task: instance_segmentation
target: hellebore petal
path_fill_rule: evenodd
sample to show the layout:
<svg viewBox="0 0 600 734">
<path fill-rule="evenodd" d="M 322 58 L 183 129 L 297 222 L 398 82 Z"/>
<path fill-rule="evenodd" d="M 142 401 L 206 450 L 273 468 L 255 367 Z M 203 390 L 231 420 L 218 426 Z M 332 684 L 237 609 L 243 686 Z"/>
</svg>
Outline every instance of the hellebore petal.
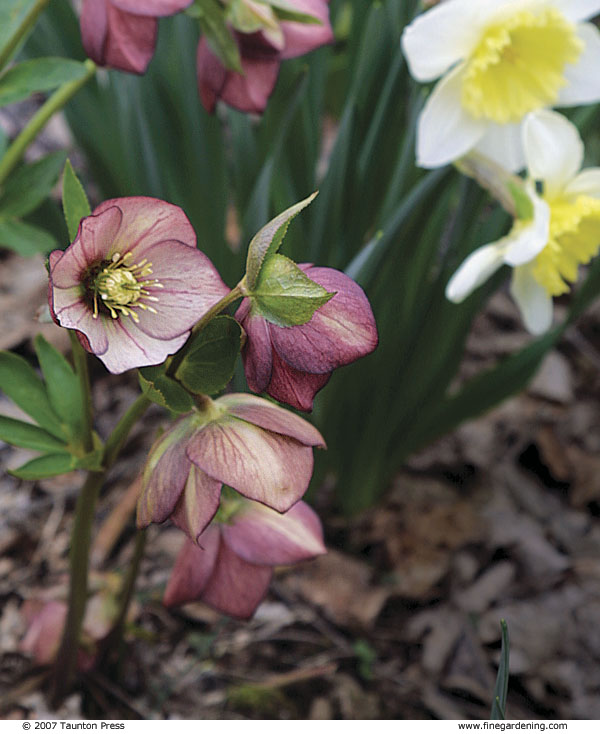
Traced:
<svg viewBox="0 0 600 734">
<path fill-rule="evenodd" d="M 291 0 L 290 5 L 295 10 L 316 17 L 321 21 L 321 25 L 296 22 L 282 22 L 281 26 L 284 36 L 284 46 L 280 54 L 281 59 L 288 59 L 306 54 L 319 47 L 333 42 L 334 38 L 329 19 L 329 8 L 326 0 Z"/>
<path fill-rule="evenodd" d="M 142 75 L 146 70 L 153 56 L 156 44 L 158 28 L 157 19 L 133 14 L 121 11 L 110 0 L 106 0 L 107 4 L 108 24 L 105 40 L 103 58 L 100 64 Z"/>
<path fill-rule="evenodd" d="M 133 14 L 157 17 L 167 16 L 175 14 L 183 10 L 192 4 L 194 0 L 110 0 L 114 6 L 122 10 Z"/>
<path fill-rule="evenodd" d="M 249 299 L 245 298 L 234 316 L 243 327 L 247 336 L 242 352 L 244 361 L 245 373 L 249 388 L 255 392 L 262 392 L 266 390 L 271 379 L 273 360 L 269 325 L 260 314 L 251 312 Z"/>
<path fill-rule="evenodd" d="M 199 537 L 210 523 L 218 509 L 221 495 L 221 482 L 210 477 L 195 466 L 191 464 L 185 487 L 171 516 L 172 521 L 191 538 L 199 542 Z"/>
<path fill-rule="evenodd" d="M 312 412 L 315 396 L 328 382 L 331 377 L 331 372 L 320 374 L 312 374 L 298 370 L 285 363 L 279 356 L 276 351 L 273 351 L 273 370 L 271 379 L 268 385 L 268 394 L 275 399 L 299 410 L 307 412 Z"/>
<path fill-rule="evenodd" d="M 98 64 L 103 65 L 105 61 L 105 43 L 108 30 L 108 21 L 107 0 L 83 0 L 83 4 L 80 19 L 80 27 L 82 39 L 82 43 L 88 56 L 94 60 Z"/>
<path fill-rule="evenodd" d="M 304 502 L 300 501 L 284 514 L 280 514 L 265 506 L 255 503 L 246 502 L 240 511 L 235 514 L 231 523 L 222 525 L 221 529 L 224 542 L 240 557 L 249 563 L 265 565 L 286 565 L 309 559 L 326 552 L 323 540 L 322 526 L 316 513 Z"/>
<path fill-rule="evenodd" d="M 24 603 L 23 613 L 29 624 L 28 630 L 20 645 L 21 651 L 32 655 L 38 665 L 49 665 L 55 659 L 59 646 L 67 614 L 67 606 L 64 602 L 56 601 L 48 601 L 41 606 L 33 602 L 29 601 Z"/>
<path fill-rule="evenodd" d="M 202 534 L 198 545 L 187 538 L 179 553 L 166 588 L 163 603 L 167 606 L 175 606 L 199 599 L 214 569 L 221 541 L 219 527 L 211 526 Z"/>
</svg>

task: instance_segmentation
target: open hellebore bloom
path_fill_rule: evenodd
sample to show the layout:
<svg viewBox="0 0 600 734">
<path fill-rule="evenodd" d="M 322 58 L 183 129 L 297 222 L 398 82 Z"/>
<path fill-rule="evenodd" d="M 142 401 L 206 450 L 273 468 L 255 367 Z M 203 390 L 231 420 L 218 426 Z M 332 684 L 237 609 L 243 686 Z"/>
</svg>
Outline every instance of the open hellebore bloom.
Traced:
<svg viewBox="0 0 600 734">
<path fill-rule="evenodd" d="M 50 281 L 49 298 L 51 311 L 60 326 L 76 330 L 83 346 L 101 359 L 110 372 L 120 373 L 131 368 L 159 364 L 185 344 L 191 328 L 208 309 L 230 291 L 208 258 L 196 248 L 196 236 L 186 216 L 179 207 L 149 197 L 129 197 L 106 201 L 81 221 L 76 239 L 64 252 L 56 250 L 49 257 Z"/>
<path fill-rule="evenodd" d="M 275 86 L 281 61 L 306 54 L 315 49 L 334 40 L 329 18 L 328 0 L 288 0 L 287 5 L 295 11 L 308 14 L 319 19 L 322 24 L 311 24 L 292 21 L 277 23 L 274 29 L 269 25 L 253 33 L 236 32 L 243 74 L 226 69 L 210 48 L 204 36 L 200 40 L 197 53 L 197 70 L 199 94 L 205 108 L 212 113 L 218 99 L 243 112 L 262 113 Z M 261 3 L 246 0 L 259 8 Z"/>
<path fill-rule="evenodd" d="M 325 447 L 323 438 L 313 426 L 298 416 L 266 400 L 247 394 L 228 394 L 214 401 L 207 400 L 203 410 L 197 410 L 181 418 L 157 440 L 151 450 L 143 475 L 143 488 L 138 507 L 138 527 L 145 527 L 152 522 L 160 523 L 169 518 L 195 541 L 213 518 L 219 506 L 222 485 L 226 484 L 248 498 L 262 503 L 279 512 L 286 512 L 304 495 L 311 477 L 313 466 L 312 447 Z"/>
<path fill-rule="evenodd" d="M 200 599 L 224 614 L 244 619 L 251 616 L 266 594 L 272 575 L 274 566 L 293 564 L 325 553 L 321 524 L 315 512 L 303 502 L 299 502 L 284 514 L 280 514 L 262 505 L 238 498 L 231 500 L 232 507 L 224 503 L 216 520 L 224 511 L 221 521 L 213 521 L 198 539 L 198 545 L 187 539 L 178 556 L 165 592 L 164 603 L 169 607 Z"/>
<path fill-rule="evenodd" d="M 458 159 L 470 150 L 475 149 L 514 171 L 521 169 L 524 163 L 520 132 L 521 122 L 528 113 L 546 107 L 588 104 L 600 101 L 600 33 L 594 25 L 583 22 L 600 13 L 600 0 L 447 0 L 417 17 L 403 32 L 402 45 L 413 77 L 422 82 L 430 82 L 441 77 L 428 99 L 419 119 L 417 135 L 417 163 L 426 168 L 434 168 Z"/>
<path fill-rule="evenodd" d="M 194 0 L 84 0 L 80 20 L 82 40 L 86 52 L 96 63 L 129 72 L 141 74 L 145 72 L 154 52 L 157 35 L 157 18 L 172 15 L 181 11 L 190 5 Z"/>
<path fill-rule="evenodd" d="M 580 172 L 584 150 L 576 127 L 560 114 L 545 110 L 527 116 L 523 128 L 523 141 L 530 181 L 528 185 L 534 206 L 534 217 L 528 222 L 518 220 L 507 237 L 495 243 L 483 246 L 470 255 L 449 282 L 446 293 L 450 300 L 460 302 L 504 263 L 514 266 L 511 284 L 511 292 L 520 309 L 526 326 L 531 333 L 540 334 L 550 328 L 552 321 L 552 298 L 569 291 L 569 283 L 576 282 L 579 264 L 586 264 L 598 251 L 600 244 L 600 168 L 589 168 Z M 539 182 L 544 194 L 539 197 L 532 192 L 533 181 Z"/>
<path fill-rule="evenodd" d="M 247 340 L 242 353 L 248 386 L 255 392 L 266 392 L 274 398 L 303 411 L 312 411 L 314 396 L 328 381 L 334 369 L 348 364 L 373 351 L 378 343 L 376 324 L 368 299 L 359 285 L 346 275 L 334 269 L 301 264 L 298 267 L 312 280 L 336 295 L 319 308 L 308 322 L 299 326 L 281 327 L 266 320 L 250 299 L 244 299 L 235 316 L 247 333 Z"/>
</svg>

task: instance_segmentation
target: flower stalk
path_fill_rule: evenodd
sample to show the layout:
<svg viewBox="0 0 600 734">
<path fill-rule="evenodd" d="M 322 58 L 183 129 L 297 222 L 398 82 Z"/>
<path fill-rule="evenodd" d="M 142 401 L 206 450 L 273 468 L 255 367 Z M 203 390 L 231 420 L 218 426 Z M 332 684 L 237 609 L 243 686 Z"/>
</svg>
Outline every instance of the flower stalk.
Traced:
<svg viewBox="0 0 600 734">
<path fill-rule="evenodd" d="M 10 39 L 0 54 L 0 72 L 10 60 L 22 41 L 27 35 L 39 16 L 50 2 L 50 0 L 38 0 L 30 10 L 17 30 Z"/>
</svg>

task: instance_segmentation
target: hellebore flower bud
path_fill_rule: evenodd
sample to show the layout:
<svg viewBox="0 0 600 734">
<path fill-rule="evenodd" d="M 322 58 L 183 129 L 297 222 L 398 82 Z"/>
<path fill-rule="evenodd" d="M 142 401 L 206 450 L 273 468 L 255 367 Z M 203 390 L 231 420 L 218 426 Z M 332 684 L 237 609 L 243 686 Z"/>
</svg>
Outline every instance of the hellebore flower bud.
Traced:
<svg viewBox="0 0 600 734">
<path fill-rule="evenodd" d="M 152 448 L 144 471 L 142 493 L 138 506 L 137 525 L 143 528 L 153 522 L 163 522 L 169 517 L 196 542 L 219 508 L 222 483 L 232 487 L 248 498 L 264 504 L 280 513 L 289 510 L 305 493 L 312 475 L 313 463 L 312 447 L 326 447 L 323 438 L 313 426 L 298 416 L 263 399 L 245 394 L 228 394 L 214 401 L 208 401 L 203 411 L 197 410 L 181 418 L 157 440 Z"/>
<path fill-rule="evenodd" d="M 247 340 L 242 353 L 248 386 L 255 392 L 266 392 L 274 398 L 302 411 L 312 411 L 314 396 L 326 384 L 334 370 L 372 352 L 378 344 L 377 329 L 369 302 L 361 288 L 349 277 L 334 269 L 301 264 L 299 268 L 312 280 L 336 295 L 317 309 L 308 323 L 287 327 L 282 327 L 268 321 L 249 299 L 244 299 L 235 316 L 247 333 Z"/>
<path fill-rule="evenodd" d="M 157 35 L 157 17 L 169 16 L 179 12 L 189 6 L 194 0 L 84 0 L 80 20 L 82 40 L 86 52 L 97 64 L 139 74 L 144 73 L 154 53 Z"/>
<path fill-rule="evenodd" d="M 265 506 L 238 497 L 224 502 L 217 518 L 223 515 L 223 522 L 213 521 L 198 539 L 198 545 L 186 540 L 178 556 L 165 592 L 164 603 L 169 607 L 200 599 L 224 614 L 244 619 L 251 616 L 266 594 L 274 566 L 292 564 L 325 553 L 321 524 L 315 512 L 303 502 L 299 502 L 284 514 L 279 514 Z"/>
<path fill-rule="evenodd" d="M 132 368 L 160 364 L 183 345 L 196 321 L 229 291 L 209 259 L 196 248 L 196 238 L 193 228 L 181 208 L 160 200 L 147 197 L 129 197 L 106 201 L 81 221 L 75 241 L 63 252 L 57 249 L 49 256 L 50 282 L 49 298 L 51 313 L 60 326 L 77 330 L 77 335 L 85 348 L 100 358 L 111 373 L 120 373 Z"/>
</svg>

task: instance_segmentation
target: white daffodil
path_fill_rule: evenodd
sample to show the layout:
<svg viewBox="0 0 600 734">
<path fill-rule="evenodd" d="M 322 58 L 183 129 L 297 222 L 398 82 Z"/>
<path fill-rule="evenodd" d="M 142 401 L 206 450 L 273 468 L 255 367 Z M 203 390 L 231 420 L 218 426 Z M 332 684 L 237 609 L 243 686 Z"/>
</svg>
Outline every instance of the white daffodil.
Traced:
<svg viewBox="0 0 600 734">
<path fill-rule="evenodd" d="M 576 127 L 560 114 L 545 109 L 526 116 L 523 127 L 523 144 L 529 177 L 526 188 L 533 205 L 534 215 L 528 221 L 517 220 L 508 236 L 494 243 L 482 246 L 468 257 L 448 283 L 446 294 L 451 301 L 459 303 L 503 264 L 514 266 L 511 284 L 511 293 L 520 309 L 525 325 L 531 333 L 540 334 L 552 326 L 552 297 L 566 293 L 577 279 L 579 265 L 588 263 L 597 253 L 600 246 L 600 168 L 590 168 L 580 171 L 583 160 L 584 147 Z M 534 182 L 540 182 L 544 194 L 537 196 Z"/>
<path fill-rule="evenodd" d="M 441 77 L 427 101 L 419 119 L 417 134 L 417 162 L 422 167 L 433 168 L 450 163 L 474 148 L 514 172 L 523 168 L 524 162 L 521 140 L 521 122 L 528 113 L 548 107 L 590 104 L 600 100 L 600 33 L 594 25 L 583 22 L 600 13 L 600 0 L 447 0 L 419 16 L 405 28 L 402 38 L 403 49 L 413 77 L 422 82 L 430 82 Z"/>
</svg>

